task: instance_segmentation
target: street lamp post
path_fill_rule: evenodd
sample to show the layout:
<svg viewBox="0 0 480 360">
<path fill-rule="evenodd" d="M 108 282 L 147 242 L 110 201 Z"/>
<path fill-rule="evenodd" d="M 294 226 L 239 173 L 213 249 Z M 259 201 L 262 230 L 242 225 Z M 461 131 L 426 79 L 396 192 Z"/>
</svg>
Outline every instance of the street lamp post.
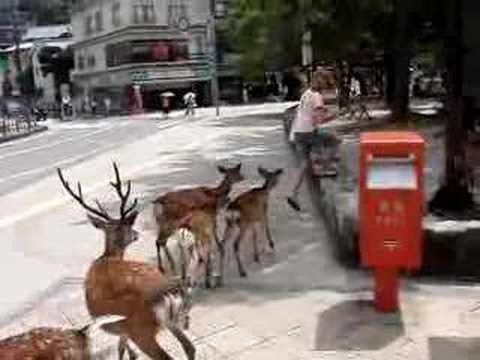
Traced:
<svg viewBox="0 0 480 360">
<path fill-rule="evenodd" d="M 216 32 L 216 0 L 210 0 L 210 14 L 208 22 L 208 28 L 210 48 L 210 63 L 212 75 L 211 82 L 211 91 L 212 95 L 213 103 L 216 108 L 216 117 L 220 116 L 219 95 L 218 70 L 217 72 L 217 55 Z"/>
</svg>

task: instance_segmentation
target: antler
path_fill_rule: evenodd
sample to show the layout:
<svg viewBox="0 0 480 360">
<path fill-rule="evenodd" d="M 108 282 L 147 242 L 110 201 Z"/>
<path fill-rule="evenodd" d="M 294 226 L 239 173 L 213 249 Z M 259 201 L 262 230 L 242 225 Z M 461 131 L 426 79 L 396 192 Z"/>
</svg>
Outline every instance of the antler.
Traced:
<svg viewBox="0 0 480 360">
<path fill-rule="evenodd" d="M 72 197 L 85 209 L 95 215 L 108 221 L 112 220 L 105 209 L 103 207 L 97 199 L 96 203 L 99 209 L 95 209 L 87 204 L 84 199 L 82 189 L 80 182 L 77 183 L 78 195 L 71 189 L 70 184 L 66 181 L 60 168 L 58 168 L 57 171 L 58 175 L 63 186 Z"/>
<path fill-rule="evenodd" d="M 114 161 L 113 164 L 116 181 L 114 182 L 110 182 L 110 184 L 116 191 L 121 200 L 120 211 L 121 220 L 125 219 L 129 213 L 133 211 L 137 207 L 139 199 L 135 198 L 132 204 L 127 208 L 126 208 L 131 192 L 132 184 L 130 180 L 127 183 L 127 188 L 125 194 L 122 188 L 123 188 L 119 170 L 117 165 Z"/>
</svg>

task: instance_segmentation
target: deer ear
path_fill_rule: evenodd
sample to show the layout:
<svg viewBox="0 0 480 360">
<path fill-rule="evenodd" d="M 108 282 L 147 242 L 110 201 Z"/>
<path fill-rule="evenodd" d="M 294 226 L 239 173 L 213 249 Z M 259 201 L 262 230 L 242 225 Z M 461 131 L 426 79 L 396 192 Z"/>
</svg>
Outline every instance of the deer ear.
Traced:
<svg viewBox="0 0 480 360">
<path fill-rule="evenodd" d="M 268 175 L 268 171 L 264 168 L 261 166 L 260 165 L 257 169 L 258 173 L 262 176 L 264 176 L 264 177 Z"/>
<path fill-rule="evenodd" d="M 103 220 L 97 217 L 87 214 L 87 216 L 90 222 L 94 227 L 98 229 L 103 230 L 106 228 L 106 222 Z"/>
<path fill-rule="evenodd" d="M 139 214 L 138 211 L 134 211 L 129 215 L 128 216 L 125 220 L 125 224 L 129 226 L 133 226 Z"/>
<path fill-rule="evenodd" d="M 234 169 L 238 171 L 240 171 L 242 167 L 242 163 L 239 163 Z"/>
<path fill-rule="evenodd" d="M 277 169 L 275 172 L 276 175 L 279 176 L 283 174 L 284 170 L 280 168 L 281 169 Z"/>
<path fill-rule="evenodd" d="M 225 174 L 226 172 L 226 168 L 220 165 L 219 166 L 218 164 L 217 169 L 220 173 Z"/>
</svg>

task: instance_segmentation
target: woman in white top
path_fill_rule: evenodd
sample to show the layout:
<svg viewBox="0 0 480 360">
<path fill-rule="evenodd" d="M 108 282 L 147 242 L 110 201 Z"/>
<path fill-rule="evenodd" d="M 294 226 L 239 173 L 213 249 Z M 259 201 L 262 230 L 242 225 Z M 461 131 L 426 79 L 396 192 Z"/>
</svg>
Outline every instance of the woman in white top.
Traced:
<svg viewBox="0 0 480 360">
<path fill-rule="evenodd" d="M 301 165 L 298 171 L 298 176 L 291 195 L 287 199 L 289 205 L 298 212 L 301 209 L 298 203 L 298 193 L 303 182 L 310 157 L 315 132 L 319 124 L 327 122 L 334 119 L 335 114 L 328 114 L 321 91 L 326 86 L 327 78 L 325 71 L 317 71 L 313 74 L 310 88 L 305 91 L 301 98 L 297 113 L 293 123 L 290 135 L 290 141 L 294 141 L 298 149 L 303 156 Z"/>
</svg>

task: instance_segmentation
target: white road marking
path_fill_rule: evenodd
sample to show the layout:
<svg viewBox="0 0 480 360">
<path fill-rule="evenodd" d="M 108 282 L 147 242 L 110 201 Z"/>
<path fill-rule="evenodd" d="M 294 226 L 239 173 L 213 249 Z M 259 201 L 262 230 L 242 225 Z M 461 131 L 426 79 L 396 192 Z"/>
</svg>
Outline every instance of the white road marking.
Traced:
<svg viewBox="0 0 480 360">
<path fill-rule="evenodd" d="M 66 159 L 62 160 L 50 165 L 39 168 L 29 170 L 25 171 L 9 176 L 0 179 L 0 184 L 13 180 L 27 176 L 42 173 L 52 169 L 53 168 L 64 167 L 87 158 L 91 157 L 104 151 L 108 151 L 112 147 L 117 146 L 123 144 L 115 144 L 113 143 L 106 147 L 101 148 L 97 148 L 96 150 L 77 156 L 70 157 Z M 160 130 L 171 127 L 177 125 L 173 123 L 161 127 Z M 2 158 L 0 155 L 0 161 Z M 90 135 L 93 133 L 89 133 Z M 78 137 L 75 139 L 79 139 Z"/>
<path fill-rule="evenodd" d="M 4 217 L 0 219 L 0 229 L 10 226 L 16 223 L 55 208 L 61 205 L 68 203 L 70 200 L 67 196 L 62 196 L 36 205 L 27 210 L 14 215 Z M 153 168 L 158 169 L 160 165 L 165 163 L 168 157 L 162 156 L 138 166 L 129 171 L 125 171 L 125 177 L 131 178 L 143 172 L 147 169 Z M 101 181 L 83 189 L 84 194 L 87 194 L 97 190 L 102 187 L 108 186 L 109 182 L 107 181 Z M 189 143 L 184 150 L 192 149 L 199 146 L 210 138 L 207 135 L 206 137 L 200 137 L 200 140 Z M 163 171 L 168 174 L 172 169 L 167 167 Z"/>
<path fill-rule="evenodd" d="M 11 148 L 15 146 L 16 145 L 21 144 L 34 140 L 52 135 L 50 132 L 46 131 L 46 132 L 37 133 L 25 138 L 16 140 L 14 141 L 7 142 L 0 144 L 0 149 L 5 148 Z"/>
<path fill-rule="evenodd" d="M 66 165 L 80 161 L 83 159 L 87 158 L 102 152 L 106 150 L 105 148 L 100 148 L 82 155 L 67 158 L 67 159 L 59 161 L 53 164 L 43 167 L 25 171 L 9 176 L 0 179 L 0 184 L 16 179 L 24 177 L 29 175 L 33 175 L 47 171 L 55 168 L 62 167 Z"/>
<path fill-rule="evenodd" d="M 110 131 L 115 126 L 107 126 L 109 127 L 104 127 L 99 130 L 92 131 L 80 136 L 72 136 L 62 140 L 54 142 L 51 142 L 47 144 L 29 148 L 23 149 L 24 150 L 14 151 L 0 156 L 0 160 L 29 153 L 54 147 L 74 141 L 80 140 L 92 136 L 97 135 L 101 133 Z M 120 124 L 116 125 L 122 127 L 128 125 L 128 123 Z"/>
</svg>

